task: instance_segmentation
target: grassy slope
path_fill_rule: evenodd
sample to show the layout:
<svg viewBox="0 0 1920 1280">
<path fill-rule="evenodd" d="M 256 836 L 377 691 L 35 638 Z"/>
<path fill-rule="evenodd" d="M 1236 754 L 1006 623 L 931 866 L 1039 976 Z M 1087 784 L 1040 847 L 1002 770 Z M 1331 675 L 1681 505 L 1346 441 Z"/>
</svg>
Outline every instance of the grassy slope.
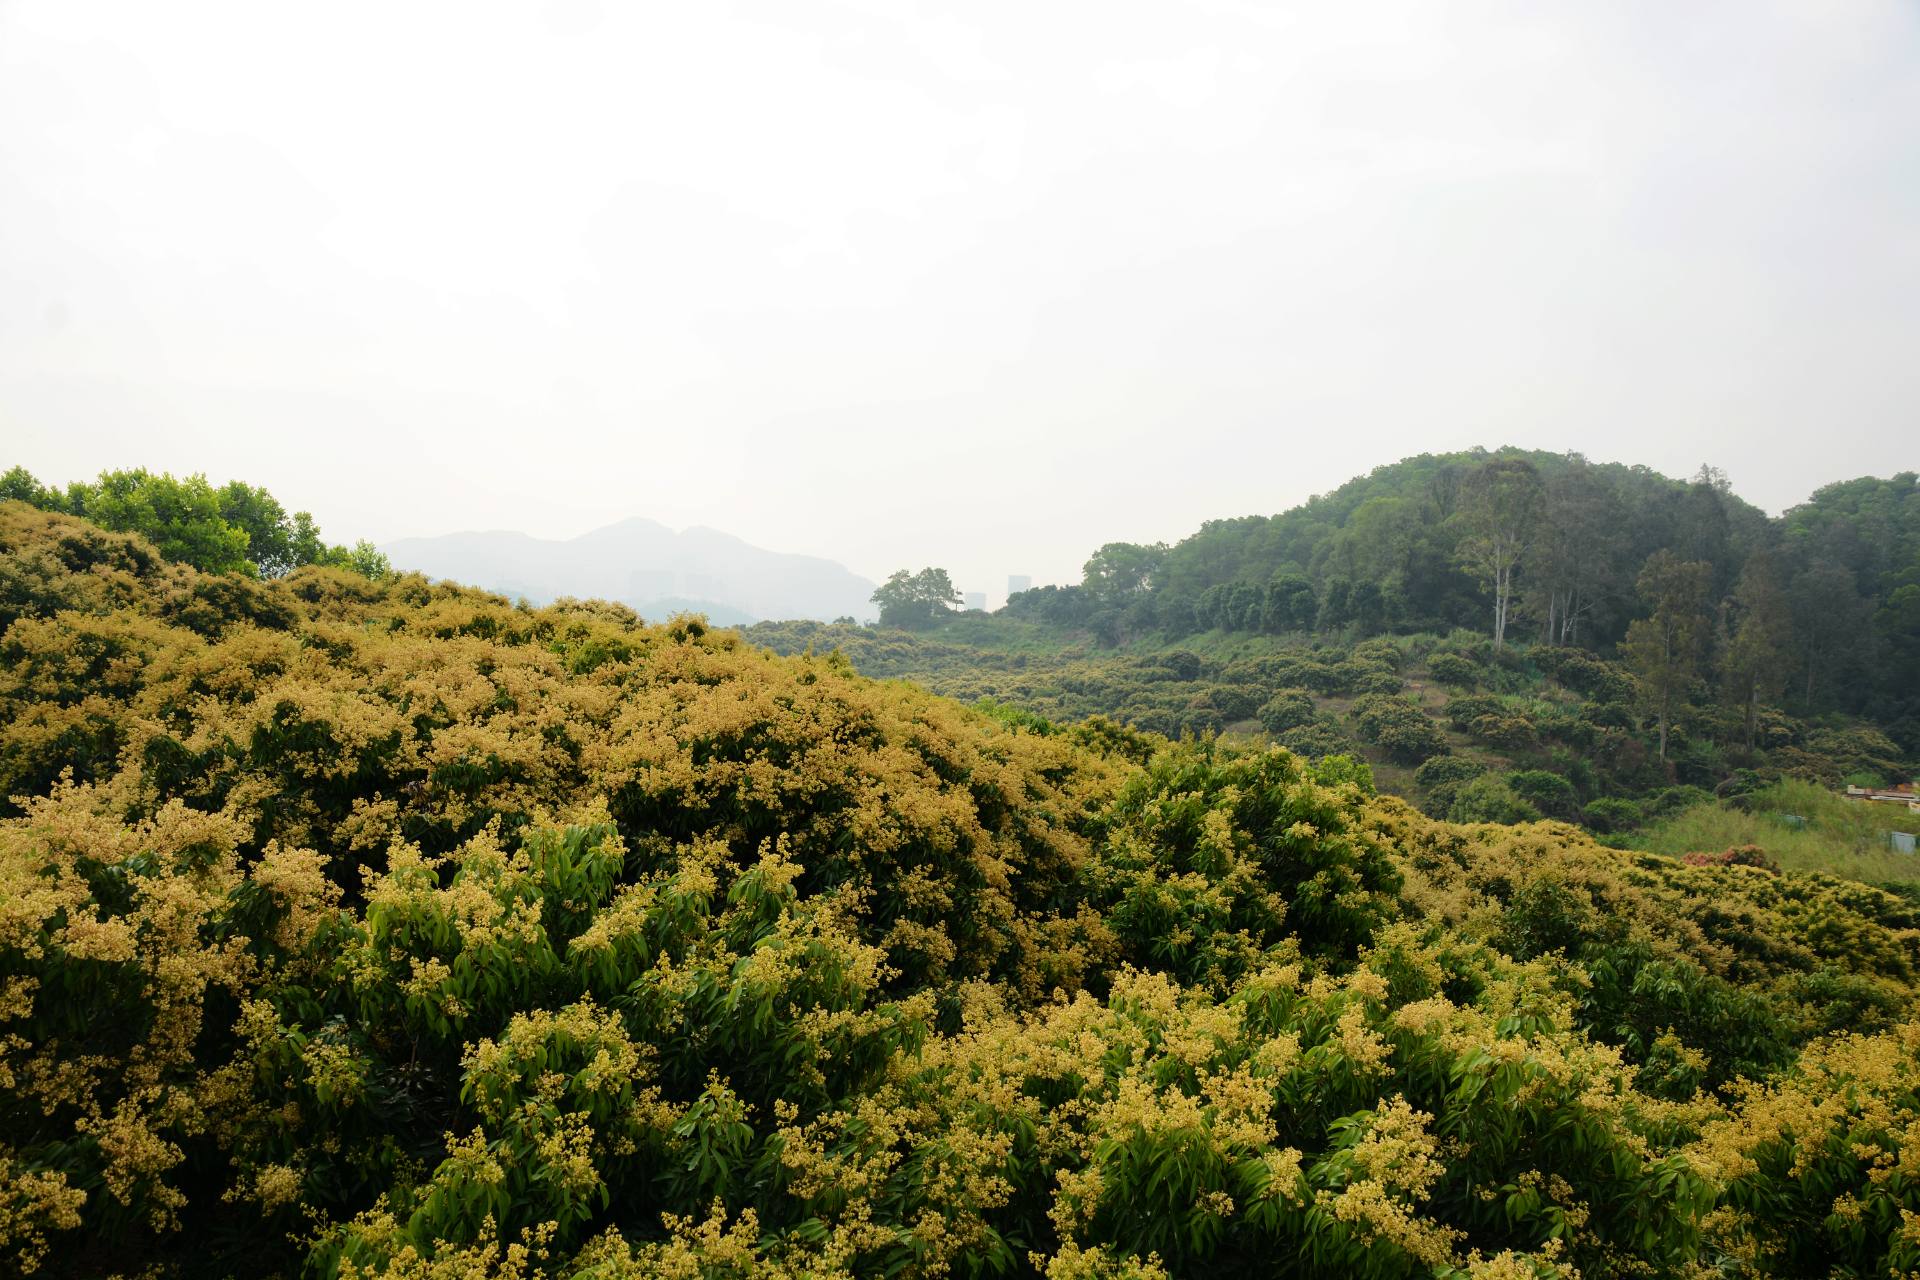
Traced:
<svg viewBox="0 0 1920 1280">
<path fill-rule="evenodd" d="M 1920 856 L 1893 852 L 1883 834 L 1889 830 L 1920 832 L 1920 818 L 1891 805 L 1870 805 L 1849 800 L 1815 784 L 1788 779 L 1746 798 L 1742 808 L 1716 802 L 1693 805 L 1633 838 L 1633 847 L 1670 855 L 1756 844 L 1786 870 L 1823 872 L 1869 882 L 1920 884 Z M 1786 814 L 1806 819 L 1804 828 L 1787 823 Z"/>
</svg>

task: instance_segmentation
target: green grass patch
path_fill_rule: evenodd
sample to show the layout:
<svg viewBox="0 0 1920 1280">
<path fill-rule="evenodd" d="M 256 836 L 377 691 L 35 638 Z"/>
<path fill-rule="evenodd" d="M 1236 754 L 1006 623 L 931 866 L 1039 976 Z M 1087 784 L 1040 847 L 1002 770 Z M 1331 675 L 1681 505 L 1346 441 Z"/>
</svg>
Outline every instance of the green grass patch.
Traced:
<svg viewBox="0 0 1920 1280">
<path fill-rule="evenodd" d="M 1920 854 L 1902 854 L 1890 848 L 1885 831 L 1920 832 L 1920 817 L 1893 805 L 1862 803 L 1809 782 L 1786 780 L 1735 801 L 1710 801 L 1693 805 L 1632 838 L 1633 847 L 1676 857 L 1689 852 L 1713 852 L 1744 845 L 1756 845 L 1787 870 L 1821 872 L 1867 882 L 1920 884 Z M 1792 824 L 1791 816 L 1805 819 L 1804 827 Z"/>
</svg>

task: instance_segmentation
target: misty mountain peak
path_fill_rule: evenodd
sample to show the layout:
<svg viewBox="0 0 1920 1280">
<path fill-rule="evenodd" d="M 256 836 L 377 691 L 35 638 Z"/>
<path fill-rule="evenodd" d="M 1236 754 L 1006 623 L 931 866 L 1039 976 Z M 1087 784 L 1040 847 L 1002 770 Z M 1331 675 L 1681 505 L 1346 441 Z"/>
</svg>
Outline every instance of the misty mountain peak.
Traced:
<svg viewBox="0 0 1920 1280">
<path fill-rule="evenodd" d="M 516 531 L 466 532 L 399 540 L 382 548 L 397 561 L 426 574 L 544 603 L 564 595 L 619 600 L 651 618 L 686 610 L 705 611 L 715 622 L 728 625 L 767 618 L 869 617 L 874 584 L 828 559 L 759 548 L 723 530 L 697 525 L 680 532 L 649 518 L 635 516 L 565 540 L 541 539 Z"/>
</svg>

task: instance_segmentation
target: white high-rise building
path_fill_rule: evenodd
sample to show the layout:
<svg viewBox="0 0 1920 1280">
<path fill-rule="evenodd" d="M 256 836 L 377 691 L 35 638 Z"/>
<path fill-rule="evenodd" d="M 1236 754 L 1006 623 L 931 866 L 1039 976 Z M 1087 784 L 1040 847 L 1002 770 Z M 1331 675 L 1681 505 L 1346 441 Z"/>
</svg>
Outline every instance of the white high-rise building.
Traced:
<svg viewBox="0 0 1920 1280">
<path fill-rule="evenodd" d="M 969 611 L 984 611 L 986 607 L 986 596 L 984 592 L 965 592 L 964 597 L 964 608 Z"/>
<path fill-rule="evenodd" d="M 1032 579 L 1030 575 L 1020 574 L 1022 575 L 1009 575 L 1007 583 L 1008 596 L 1031 589 Z"/>
</svg>

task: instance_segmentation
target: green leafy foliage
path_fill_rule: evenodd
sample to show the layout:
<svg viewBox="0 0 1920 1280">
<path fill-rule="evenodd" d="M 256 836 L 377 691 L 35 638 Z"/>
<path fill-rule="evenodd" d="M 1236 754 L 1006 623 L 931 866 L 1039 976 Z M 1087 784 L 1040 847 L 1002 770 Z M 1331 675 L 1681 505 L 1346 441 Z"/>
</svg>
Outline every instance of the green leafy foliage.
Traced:
<svg viewBox="0 0 1920 1280">
<path fill-rule="evenodd" d="M 1262 726 L 1268 733 L 1277 736 L 1311 721 L 1315 714 L 1315 705 L 1312 696 L 1305 691 L 1297 689 L 1282 689 L 1260 707 L 1258 715 Z"/>
<path fill-rule="evenodd" d="M 1389 759 L 1399 763 L 1417 765 L 1432 757 L 1446 753 L 1449 747 L 1440 729 L 1414 705 L 1390 694 L 1369 693 L 1354 703 L 1352 713 L 1361 738 L 1379 747 Z"/>
<path fill-rule="evenodd" d="M 1434 654 L 1429 660 L 1428 669 L 1433 678 L 1443 684 L 1463 689 L 1471 689 L 1480 677 L 1478 667 L 1464 656 L 1456 653 L 1443 652 Z"/>
<path fill-rule="evenodd" d="M 962 599 L 944 569 L 927 568 L 914 575 L 905 570 L 897 571 L 873 593 L 872 602 L 880 606 L 880 625 L 910 629 L 921 629 L 934 625 Z"/>
<path fill-rule="evenodd" d="M 134 534 L 154 546 L 162 556 L 209 573 L 279 578 L 304 565 L 324 564 L 379 579 L 393 572 L 389 561 L 364 539 L 351 548 L 326 545 L 308 512 L 289 513 L 265 490 L 235 480 L 217 489 L 199 473 L 181 479 L 140 469 L 102 472 L 95 482 L 75 482 L 62 491 L 47 487 L 18 465 L 0 476 L 0 501 L 15 500 L 43 510 L 73 514 L 111 531 Z"/>
<path fill-rule="evenodd" d="M 458 1277 L 1328 1276 L 1877 1275 L 1915 1267 L 1920 902 L 1859 883 L 1733 857 L 1702 863 L 1604 848 L 1566 824 L 1516 822 L 1616 775 L 1434 755 L 1407 773 L 1474 823 L 1439 822 L 1378 791 L 1371 766 L 1347 750 L 1299 754 L 1238 736 L 1165 737 L 1096 713 L 1050 716 L 1019 696 L 970 709 L 820 652 L 779 657 L 692 617 L 646 627 L 619 605 L 576 601 L 536 610 L 452 585 L 305 565 L 276 580 L 196 572 L 133 536 L 14 502 L 0 508 L 0 778 L 15 800 L 0 822 L 0 1256 L 12 1273 L 47 1275 Z M 1187 649 L 1085 659 L 1085 706 L 1123 688 L 1143 711 L 1243 718 L 1294 690 L 1311 717 L 1284 730 L 1349 746 L 1334 700 L 1384 757 L 1395 725 L 1439 727 L 1415 645 L 1379 640 L 1310 655 Z M 1495 709 L 1556 740 L 1576 719 L 1515 653 L 1485 666 Z M 1675 782 L 1646 792 L 1649 817 L 1719 810 L 1764 820 L 1763 784 L 1729 802 Z M 910 663 L 945 642 L 878 632 L 873 653 Z M 1113 591 L 1152 595 L 1152 574 L 1130 581 L 1113 556 Z M 992 676 L 1018 682 L 1027 653 L 1006 650 Z"/>
<path fill-rule="evenodd" d="M 1549 817 L 1572 820 L 1579 816 L 1580 808 L 1574 786 L 1569 780 L 1559 774 L 1544 770 L 1520 770 L 1507 775 L 1506 780 L 1514 794 L 1543 814 Z"/>
<path fill-rule="evenodd" d="M 1494 775 L 1482 775 L 1461 784 L 1455 792 L 1446 815 L 1454 822 L 1511 824 L 1536 820 L 1542 815 L 1532 803 L 1520 796 L 1505 778 Z"/>
</svg>

